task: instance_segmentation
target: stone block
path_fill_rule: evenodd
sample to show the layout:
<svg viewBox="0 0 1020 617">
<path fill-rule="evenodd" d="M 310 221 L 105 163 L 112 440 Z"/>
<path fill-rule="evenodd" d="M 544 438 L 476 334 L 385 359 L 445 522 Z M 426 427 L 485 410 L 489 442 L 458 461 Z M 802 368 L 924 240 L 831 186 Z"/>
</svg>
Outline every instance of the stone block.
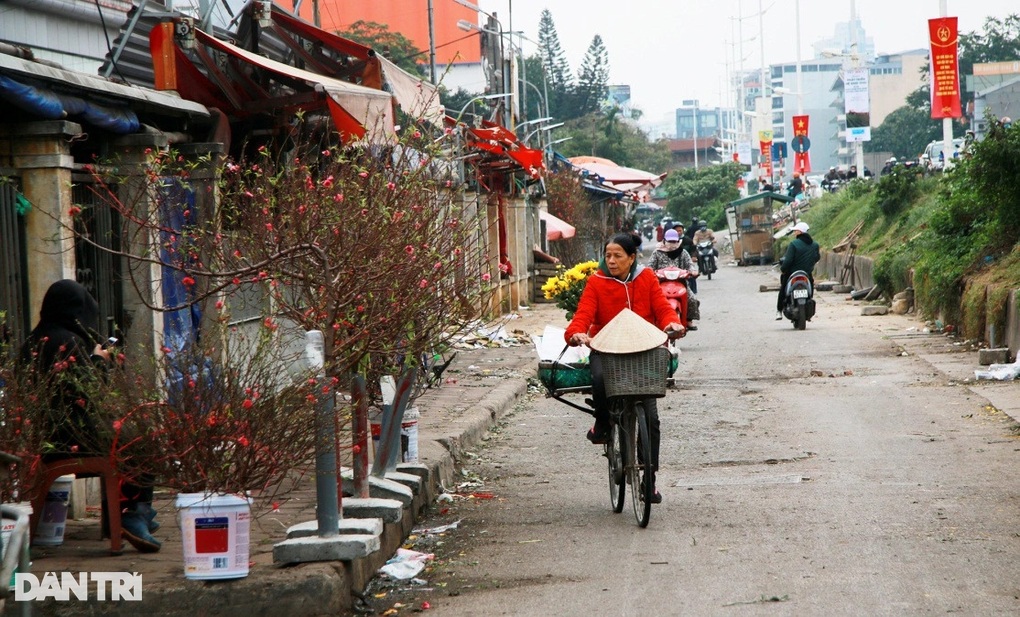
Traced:
<svg viewBox="0 0 1020 617">
<path fill-rule="evenodd" d="M 979 350 L 979 365 L 986 366 L 993 364 L 1005 364 L 1009 362 L 1009 348 L 995 348 L 993 349 L 983 349 Z"/>
<path fill-rule="evenodd" d="M 414 494 L 418 494 L 422 491 L 423 482 L 422 478 L 418 475 L 406 473 L 399 471 L 385 473 L 385 479 L 398 483 L 410 489 Z"/>
<path fill-rule="evenodd" d="M 402 521 L 404 505 L 399 501 L 390 499 L 372 498 L 357 498 L 345 497 L 342 501 L 342 517 L 354 519 L 375 518 L 380 518 L 386 523 L 396 523 Z"/>
<path fill-rule="evenodd" d="M 862 307 L 861 316 L 867 316 L 886 315 L 889 311 L 888 307 L 881 305 L 870 305 Z"/>
<path fill-rule="evenodd" d="M 382 535 L 384 527 L 382 520 L 378 518 L 357 519 L 353 518 L 340 518 L 338 528 L 339 535 Z M 318 537 L 318 521 L 308 521 L 291 526 L 287 531 L 287 538 Z"/>
<path fill-rule="evenodd" d="M 414 498 L 414 491 L 403 483 L 392 479 L 369 476 L 369 495 L 374 498 L 394 500 L 398 501 L 405 506 L 411 504 Z M 348 468 L 341 471 L 343 490 L 346 494 L 355 494 L 355 490 L 353 478 L 353 470 Z"/>
<path fill-rule="evenodd" d="M 837 284 L 832 286 L 832 292 L 842 294 L 851 293 L 854 289 L 852 286 L 848 285 Z"/>
<path fill-rule="evenodd" d="M 355 534 L 351 535 L 342 535 L 328 538 L 306 537 L 288 539 L 274 545 L 273 554 L 274 563 L 282 564 L 293 563 L 303 563 L 321 561 L 350 561 L 368 556 L 380 548 L 380 539 L 378 535 L 368 535 Z"/>
</svg>

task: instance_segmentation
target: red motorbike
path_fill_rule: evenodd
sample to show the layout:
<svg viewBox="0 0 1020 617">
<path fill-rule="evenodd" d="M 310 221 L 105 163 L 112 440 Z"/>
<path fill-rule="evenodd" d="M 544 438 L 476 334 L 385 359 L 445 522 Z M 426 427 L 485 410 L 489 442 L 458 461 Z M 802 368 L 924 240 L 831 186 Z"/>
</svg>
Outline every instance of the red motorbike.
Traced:
<svg viewBox="0 0 1020 617">
<path fill-rule="evenodd" d="M 697 274 L 674 266 L 670 266 L 655 271 L 662 290 L 666 298 L 679 317 L 679 321 L 685 328 L 689 326 L 688 313 L 688 289 L 685 280 L 695 278 Z"/>
</svg>

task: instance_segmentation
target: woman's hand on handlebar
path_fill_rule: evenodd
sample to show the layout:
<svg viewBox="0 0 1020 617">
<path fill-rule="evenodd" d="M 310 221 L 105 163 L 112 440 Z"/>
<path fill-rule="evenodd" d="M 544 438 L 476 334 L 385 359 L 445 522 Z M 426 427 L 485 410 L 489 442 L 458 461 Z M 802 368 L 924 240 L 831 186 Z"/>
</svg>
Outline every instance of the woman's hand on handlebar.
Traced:
<svg viewBox="0 0 1020 617">
<path fill-rule="evenodd" d="M 675 322 L 668 325 L 665 329 L 669 339 L 674 340 L 683 337 L 686 333 L 686 329 L 680 322 Z"/>
<path fill-rule="evenodd" d="M 591 339 L 589 335 L 585 333 L 576 333 L 570 337 L 570 344 L 575 346 L 582 345 L 588 345 Z"/>
</svg>

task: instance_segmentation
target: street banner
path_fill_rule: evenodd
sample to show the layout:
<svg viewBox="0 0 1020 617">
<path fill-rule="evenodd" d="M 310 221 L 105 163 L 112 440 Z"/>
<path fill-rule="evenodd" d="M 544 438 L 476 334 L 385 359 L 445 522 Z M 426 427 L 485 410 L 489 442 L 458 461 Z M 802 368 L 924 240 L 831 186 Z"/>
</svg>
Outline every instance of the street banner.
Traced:
<svg viewBox="0 0 1020 617">
<path fill-rule="evenodd" d="M 869 83 L 869 69 L 864 67 L 845 69 L 844 74 L 844 97 L 847 132 L 846 142 L 870 141 L 870 106 Z"/>
<path fill-rule="evenodd" d="M 745 141 L 737 143 L 737 152 L 738 162 L 744 165 L 752 165 L 752 149 L 751 142 Z"/>
<path fill-rule="evenodd" d="M 771 155 L 771 147 L 773 136 L 773 130 L 762 130 L 758 132 L 759 138 L 760 151 L 759 162 L 759 169 L 764 172 L 770 180 L 773 173 L 773 169 Z"/>
<path fill-rule="evenodd" d="M 792 116 L 794 140 L 794 172 L 803 175 L 810 172 L 809 146 L 810 142 L 806 139 L 798 141 L 798 137 L 807 138 L 809 130 L 809 115 Z M 798 142 L 808 144 L 801 148 L 797 147 Z"/>
<path fill-rule="evenodd" d="M 957 17 L 944 17 L 929 20 L 931 64 L 931 119 L 958 118 L 962 115 L 960 96 L 960 86 L 958 66 L 958 32 Z"/>
</svg>

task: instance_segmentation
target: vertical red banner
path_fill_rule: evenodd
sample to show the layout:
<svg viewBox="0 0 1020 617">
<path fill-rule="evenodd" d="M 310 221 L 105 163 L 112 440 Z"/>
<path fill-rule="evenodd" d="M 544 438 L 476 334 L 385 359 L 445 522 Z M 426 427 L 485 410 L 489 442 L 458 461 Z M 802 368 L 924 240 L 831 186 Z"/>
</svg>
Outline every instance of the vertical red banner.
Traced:
<svg viewBox="0 0 1020 617">
<path fill-rule="evenodd" d="M 936 119 L 961 117 L 960 84 L 958 66 L 958 26 L 956 17 L 943 17 L 929 20 L 931 59 L 931 118 Z"/>
<path fill-rule="evenodd" d="M 805 115 L 792 116 L 793 133 L 794 137 L 792 144 L 794 152 L 794 172 L 803 175 L 810 172 L 810 161 L 808 152 L 810 144 L 808 137 L 809 125 L 809 116 Z"/>
</svg>

